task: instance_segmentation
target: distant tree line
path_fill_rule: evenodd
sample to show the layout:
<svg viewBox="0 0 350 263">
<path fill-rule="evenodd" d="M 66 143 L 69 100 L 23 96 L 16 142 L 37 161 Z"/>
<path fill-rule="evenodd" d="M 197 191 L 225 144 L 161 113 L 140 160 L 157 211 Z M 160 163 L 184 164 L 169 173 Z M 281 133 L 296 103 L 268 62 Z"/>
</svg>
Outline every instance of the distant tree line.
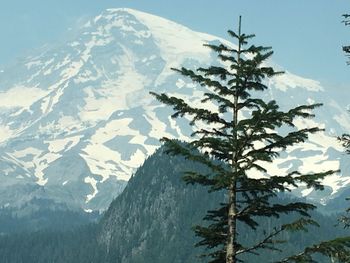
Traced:
<svg viewBox="0 0 350 263">
<path fill-rule="evenodd" d="M 194 171 L 201 172 L 210 171 L 202 166 L 178 156 L 164 155 L 165 147 L 161 148 L 142 165 L 130 181 L 125 191 L 113 201 L 108 211 L 100 222 L 70 229 L 45 229 L 38 231 L 27 231 L 20 233 L 14 233 L 0 236 L 0 262 L 9 263 L 45 263 L 49 262 L 62 263 L 113 263 L 117 262 L 130 263 L 203 263 L 203 258 L 197 257 L 206 250 L 200 247 L 196 248 L 192 245 L 200 239 L 191 231 L 191 226 L 200 223 L 208 207 L 215 207 L 226 199 L 223 192 L 218 192 L 208 195 L 205 189 L 196 185 L 184 187 L 181 178 L 184 170 L 189 167 Z M 349 234 L 350 230 L 345 230 L 337 224 L 337 215 L 323 215 L 314 210 L 311 215 L 314 220 L 320 223 L 320 229 L 315 226 L 309 228 L 309 232 L 290 233 L 286 231 L 280 236 L 281 240 L 285 240 L 288 245 L 280 244 L 282 251 L 259 251 L 259 262 L 274 262 L 282 257 L 286 257 L 294 254 L 313 243 L 331 239 L 341 235 Z M 267 232 L 282 224 L 286 224 L 298 218 L 297 214 L 283 215 L 279 218 L 261 218 L 256 220 L 261 230 L 251 231 L 249 226 L 239 223 L 238 228 L 240 232 L 239 242 L 249 245 L 263 238 Z M 114 220 L 117 224 L 112 226 L 112 233 L 115 243 L 108 247 L 100 240 L 108 233 L 100 230 Z M 286 204 L 293 202 L 303 202 L 306 200 L 291 199 L 290 195 L 281 194 L 270 201 Z M 247 254 L 240 258 L 248 262 L 256 262 L 256 254 Z M 315 259 L 320 263 L 330 262 L 328 258 L 316 255 Z"/>
</svg>

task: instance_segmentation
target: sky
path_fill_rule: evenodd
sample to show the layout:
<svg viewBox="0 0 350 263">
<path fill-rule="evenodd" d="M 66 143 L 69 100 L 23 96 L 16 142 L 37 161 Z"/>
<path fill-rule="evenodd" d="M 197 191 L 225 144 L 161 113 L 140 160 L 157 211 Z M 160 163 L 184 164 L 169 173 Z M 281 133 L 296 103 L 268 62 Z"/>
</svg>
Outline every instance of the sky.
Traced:
<svg viewBox="0 0 350 263">
<path fill-rule="evenodd" d="M 80 25 L 108 8 L 128 7 L 164 17 L 184 25 L 196 31 L 204 32 L 226 38 L 228 29 L 236 30 L 239 15 L 242 15 L 242 24 L 243 32 L 256 34 L 255 44 L 273 47 L 274 52 L 273 61 L 295 74 L 320 81 L 322 85 L 329 89 L 345 91 L 350 88 L 350 66 L 346 65 L 346 58 L 342 51 L 342 46 L 350 43 L 350 27 L 346 27 L 341 23 L 342 19 L 341 15 L 350 11 L 350 0 L 222 0 L 218 1 L 208 0 L 102 0 L 0 0 L 0 30 L 1 34 L 0 49 L 0 65 L 4 66 L 10 64 L 43 46 L 52 45 L 65 39 Z"/>
</svg>

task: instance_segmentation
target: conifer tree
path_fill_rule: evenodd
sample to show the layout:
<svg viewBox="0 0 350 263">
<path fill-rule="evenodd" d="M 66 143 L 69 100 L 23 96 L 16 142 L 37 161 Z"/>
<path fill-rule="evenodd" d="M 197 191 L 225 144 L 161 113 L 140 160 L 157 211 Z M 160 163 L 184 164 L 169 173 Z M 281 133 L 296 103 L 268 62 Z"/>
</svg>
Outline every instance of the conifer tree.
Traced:
<svg viewBox="0 0 350 263">
<path fill-rule="evenodd" d="M 350 134 L 343 134 L 343 135 L 338 137 L 338 139 L 342 144 L 344 148 L 346 153 L 349 154 L 350 154 Z M 347 208 L 345 212 L 347 214 L 342 215 L 339 219 L 339 222 L 343 224 L 345 228 L 350 228 L 350 208 Z M 350 197 L 346 199 L 346 200 L 350 200 Z"/>
<path fill-rule="evenodd" d="M 205 87 L 201 105 L 194 105 L 182 98 L 150 92 L 159 101 L 174 108 L 173 118 L 189 116 L 194 130 L 193 139 L 186 148 L 182 143 L 166 138 L 162 138 L 167 143 L 170 154 L 180 154 L 190 160 L 204 164 L 212 171 L 208 174 L 203 174 L 193 171 L 187 171 L 183 179 L 189 184 L 198 184 L 208 187 L 209 192 L 223 191 L 228 199 L 214 210 L 208 212 L 205 218 L 206 224 L 194 228 L 195 232 L 201 239 L 197 245 L 207 247 L 205 255 L 211 263 L 234 263 L 242 261 L 242 256 L 246 254 L 255 254 L 264 249 L 278 251 L 283 241 L 281 233 L 288 231 L 306 231 L 309 225 L 318 225 L 308 213 L 316 207 L 304 202 L 277 203 L 277 193 L 287 192 L 301 184 L 307 187 L 322 190 L 321 180 L 335 171 L 305 174 L 295 171 L 285 174 L 270 174 L 264 164 L 272 162 L 286 148 L 305 141 L 309 135 L 321 131 L 319 127 L 296 129 L 294 122 L 296 118 L 305 119 L 315 117 L 311 111 L 322 104 L 302 105 L 283 112 L 275 100 L 265 101 L 258 94 L 268 91 L 265 80 L 283 72 L 276 71 L 266 63 L 273 53 L 270 47 L 248 45 L 248 41 L 255 36 L 241 33 L 241 18 L 238 33 L 228 31 L 229 35 L 238 42 L 237 45 L 215 44 L 206 44 L 207 47 L 217 53 L 219 64 L 195 70 L 184 68 L 174 70 L 198 84 Z M 298 255 L 283 259 L 279 262 L 312 262 L 312 255 L 316 252 L 342 261 L 348 254 L 347 247 L 350 243 L 348 237 L 322 243 L 306 249 Z M 271 230 L 264 229 L 265 236 L 254 244 L 242 244 L 239 240 L 239 224 L 246 224 L 255 232 L 259 227 L 259 217 L 277 218 L 283 214 L 296 214 L 300 217 L 287 224 L 277 226 Z M 209 102 L 212 107 L 206 107 Z"/>
<path fill-rule="evenodd" d="M 344 14 L 343 17 L 344 18 L 343 23 L 347 26 L 349 26 L 350 24 L 350 15 L 348 14 Z M 344 46 L 343 47 L 343 51 L 347 54 L 348 58 L 350 55 L 350 46 L 348 45 Z M 350 61 L 348 61 L 348 65 L 350 65 Z"/>
<path fill-rule="evenodd" d="M 338 139 L 342 144 L 345 149 L 346 154 L 350 154 L 350 134 L 348 134 L 344 133 L 343 135 L 338 137 Z M 349 207 L 346 211 L 347 214 L 340 217 L 339 221 L 344 224 L 345 227 L 348 228 L 350 227 L 350 215 L 349 217 L 350 212 L 350 208 Z M 342 22 L 346 25 L 344 26 L 349 26 L 350 24 L 350 15 L 348 14 L 344 14 L 343 16 L 344 20 Z M 347 46 L 343 46 L 343 50 L 348 57 L 350 56 L 350 47 L 348 44 Z M 350 65 L 350 61 L 348 61 L 347 64 Z M 346 199 L 349 200 L 350 200 L 350 198 Z"/>
</svg>

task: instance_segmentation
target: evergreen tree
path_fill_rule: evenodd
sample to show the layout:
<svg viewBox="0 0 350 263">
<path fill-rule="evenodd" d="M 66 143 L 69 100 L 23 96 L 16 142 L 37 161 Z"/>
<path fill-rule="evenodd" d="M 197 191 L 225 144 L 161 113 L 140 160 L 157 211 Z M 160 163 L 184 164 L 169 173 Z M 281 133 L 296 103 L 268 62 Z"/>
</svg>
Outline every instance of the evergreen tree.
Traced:
<svg viewBox="0 0 350 263">
<path fill-rule="evenodd" d="M 273 53 L 271 48 L 247 44 L 254 35 L 241 34 L 241 18 L 238 33 L 228 31 L 229 35 L 238 42 L 238 46 L 219 44 L 220 45 L 207 44 L 208 47 L 218 54 L 218 65 L 213 65 L 206 68 L 199 68 L 195 71 L 185 68 L 173 69 L 194 82 L 206 87 L 200 106 L 195 106 L 181 98 L 151 92 L 161 102 L 171 106 L 175 111 L 173 118 L 191 116 L 191 124 L 194 128 L 193 139 L 189 144 L 189 148 L 168 138 L 163 138 L 168 144 L 170 154 L 183 155 L 188 159 L 205 165 L 212 171 L 207 174 L 191 171 L 186 172 L 184 179 L 188 184 L 200 184 L 208 187 L 210 191 L 224 191 L 228 200 L 215 210 L 209 211 L 205 218 L 206 224 L 193 228 L 201 240 L 197 245 L 207 247 L 207 253 L 202 257 L 208 257 L 211 263 L 227 262 L 232 263 L 243 261 L 246 254 L 257 254 L 261 250 L 281 250 L 284 232 L 307 231 L 308 225 L 318 225 L 308 213 L 316 207 L 304 202 L 279 203 L 275 201 L 279 192 L 286 192 L 302 183 L 305 187 L 322 190 L 321 180 L 335 171 L 305 174 L 295 171 L 285 174 L 272 175 L 263 165 L 273 161 L 286 148 L 305 141 L 310 134 L 322 131 L 318 127 L 306 128 L 298 130 L 293 123 L 296 118 L 304 119 L 313 117 L 312 110 L 322 104 L 302 105 L 287 111 L 282 111 L 275 100 L 265 101 L 257 94 L 267 91 L 268 87 L 264 84 L 266 79 L 282 73 L 276 71 L 265 63 Z M 321 243 L 306 249 L 298 255 L 283 259 L 279 262 L 313 262 L 313 255 L 318 253 L 336 260 L 348 260 L 350 238 L 344 238 Z M 259 230 L 258 218 L 278 217 L 282 214 L 299 214 L 298 219 L 271 229 L 263 229 L 264 237 L 251 245 L 240 242 L 239 224 L 245 224 L 255 231 Z M 212 102 L 212 107 L 203 106 Z"/>
<path fill-rule="evenodd" d="M 350 134 L 343 134 L 342 136 L 338 137 L 339 140 L 342 144 L 345 149 L 346 154 L 350 154 Z M 346 228 L 350 227 L 350 217 L 348 214 L 350 213 L 350 209 L 349 207 L 346 211 L 347 215 L 344 215 L 340 217 L 339 221 L 344 224 L 344 225 Z M 343 23 L 347 26 L 349 26 L 350 24 L 350 15 L 348 14 L 344 14 L 343 17 L 344 18 Z M 350 56 L 350 47 L 348 44 L 347 46 L 343 46 L 343 50 L 348 57 Z M 347 64 L 350 65 L 350 61 L 348 61 Z M 346 199 L 349 200 L 350 200 L 350 198 Z"/>
<path fill-rule="evenodd" d="M 349 26 L 350 24 L 350 15 L 348 14 L 344 14 L 343 17 L 344 18 L 343 23 L 347 26 Z M 343 51 L 348 55 L 346 56 L 350 56 L 350 46 L 348 45 L 344 46 L 343 47 Z M 348 66 L 350 63 L 350 61 L 348 61 Z"/>
</svg>

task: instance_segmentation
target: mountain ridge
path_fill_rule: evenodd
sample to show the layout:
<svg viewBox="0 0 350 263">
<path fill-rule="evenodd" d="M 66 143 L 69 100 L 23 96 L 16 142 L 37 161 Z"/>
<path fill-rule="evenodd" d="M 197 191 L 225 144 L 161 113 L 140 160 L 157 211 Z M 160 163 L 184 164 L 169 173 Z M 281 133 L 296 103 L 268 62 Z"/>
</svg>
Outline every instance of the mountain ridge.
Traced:
<svg viewBox="0 0 350 263">
<path fill-rule="evenodd" d="M 173 156 L 166 154 L 166 147 L 162 146 L 155 153 L 148 157 L 144 163 L 131 178 L 123 192 L 114 200 L 98 222 L 73 228 L 69 225 L 66 231 L 62 222 L 49 228 L 34 232 L 26 232 L 13 235 L 0 235 L 0 252 L 2 260 L 9 263 L 28 262 L 38 263 L 51 261 L 69 263 L 91 262 L 156 263 L 169 262 L 173 263 L 202 262 L 203 258 L 197 257 L 204 251 L 200 248 L 194 246 L 198 240 L 191 228 L 197 224 L 205 224 L 203 220 L 207 210 L 215 207 L 226 199 L 223 192 L 207 192 L 207 188 L 197 185 L 186 185 L 182 178 L 183 172 L 189 170 L 204 172 L 209 170 L 204 166 L 190 161 L 181 156 Z M 240 259 L 246 262 L 256 262 L 257 256 L 261 262 L 275 261 L 293 253 L 301 251 L 305 246 L 329 239 L 346 235 L 350 230 L 337 225 L 337 215 L 323 215 L 315 211 L 311 213 L 313 219 L 320 223 L 320 228 L 311 227 L 305 232 L 282 235 L 280 239 L 285 239 L 290 245 L 286 246 L 280 251 L 259 251 L 259 255 L 252 254 Z M 248 227 L 238 223 L 240 237 L 245 244 L 255 243 L 266 235 L 265 231 L 271 230 L 274 224 L 279 225 L 293 220 L 293 213 L 276 218 L 265 218 L 259 221 L 259 227 L 256 231 Z M 287 192 L 270 201 L 283 204 L 292 201 L 305 201 L 305 199 L 296 199 Z M 57 215 L 66 217 L 67 213 L 59 213 Z M 329 262 L 325 260 L 318 259 L 317 262 Z"/>
</svg>

